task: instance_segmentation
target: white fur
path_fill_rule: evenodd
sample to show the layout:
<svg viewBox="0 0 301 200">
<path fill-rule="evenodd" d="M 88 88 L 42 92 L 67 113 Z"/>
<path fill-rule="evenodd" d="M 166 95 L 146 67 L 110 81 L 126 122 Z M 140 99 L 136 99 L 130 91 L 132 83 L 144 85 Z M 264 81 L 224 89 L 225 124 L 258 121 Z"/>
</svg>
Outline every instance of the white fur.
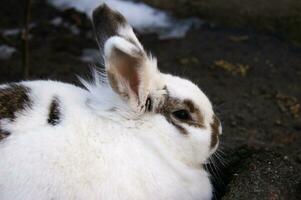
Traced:
<svg viewBox="0 0 301 200">
<path fill-rule="evenodd" d="M 125 112 L 130 109 L 107 87 L 103 86 L 97 88 L 97 95 L 74 86 L 62 83 L 50 81 L 35 81 L 22 83 L 30 88 L 33 107 L 22 113 L 15 123 L 6 124 L 5 129 L 13 134 L 0 143 L 0 199 L 6 200 L 37 199 L 210 199 L 212 189 L 206 172 L 202 169 L 200 164 L 207 158 L 210 133 L 191 127 L 186 127 L 192 132 L 188 137 L 181 134 L 159 114 L 146 114 L 137 119 L 128 119 L 116 112 L 110 112 L 110 108 L 117 107 Z M 52 127 L 46 123 L 49 105 L 53 96 L 59 97 L 61 103 L 62 121 L 58 126 Z M 177 90 L 171 90 L 171 95 L 177 95 L 176 91 L 186 91 L 190 93 L 189 97 L 201 99 L 198 95 L 202 96 L 190 82 L 167 75 L 162 75 L 167 83 L 173 84 L 173 80 L 177 81 Z"/>
<path fill-rule="evenodd" d="M 202 151 L 206 154 L 205 148 L 202 149 L 202 142 L 207 143 L 206 138 L 202 138 L 203 132 L 193 133 L 187 137 L 182 135 L 159 114 L 146 114 L 139 119 L 132 120 L 122 117 L 118 112 L 112 113 L 106 117 L 97 114 L 103 112 L 109 112 L 109 108 L 119 106 L 120 109 L 126 108 L 108 88 L 98 88 L 99 97 L 95 99 L 93 93 L 87 91 L 68 84 L 50 81 L 22 82 L 32 90 L 31 97 L 34 106 L 21 114 L 14 123 L 4 126 L 7 131 L 11 132 L 11 136 L 1 142 L 0 149 L 0 200 L 65 199 L 211 199 L 211 186 L 206 172 L 194 161 L 203 160 Z M 48 107 L 53 96 L 60 98 L 63 121 L 54 127 L 47 124 Z M 99 101 L 98 110 L 91 109 L 90 102 Z"/>
<path fill-rule="evenodd" d="M 126 38 L 131 38 L 140 50 L 143 50 L 143 46 L 141 44 L 138 40 L 131 26 L 127 24 L 124 25 L 119 27 L 118 26 L 118 31 L 117 29 L 118 35 L 122 36 Z"/>
<path fill-rule="evenodd" d="M 114 37 L 110 37 L 106 43 L 105 48 L 105 56 L 111 55 L 113 47 L 115 47 L 119 49 L 125 53 L 135 56 L 135 52 L 139 52 L 140 50 L 133 44 L 129 42 L 123 38 L 116 36 L 112 36 Z"/>
</svg>

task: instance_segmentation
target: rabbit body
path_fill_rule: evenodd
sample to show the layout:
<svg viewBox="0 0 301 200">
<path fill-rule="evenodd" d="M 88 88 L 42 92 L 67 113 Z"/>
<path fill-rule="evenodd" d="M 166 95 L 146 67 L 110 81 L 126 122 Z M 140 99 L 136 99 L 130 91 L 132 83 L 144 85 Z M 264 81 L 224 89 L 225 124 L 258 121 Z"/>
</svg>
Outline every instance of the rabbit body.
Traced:
<svg viewBox="0 0 301 200">
<path fill-rule="evenodd" d="M 164 147 L 172 144 L 167 137 L 170 128 L 161 115 L 151 116 L 146 115 L 136 120 L 128 120 L 112 111 L 110 117 L 104 117 L 90 107 L 91 95 L 88 91 L 72 85 L 50 81 L 35 81 L 19 83 L 29 89 L 29 98 L 32 103 L 30 107 L 20 112 L 14 122 L 1 121 L 1 127 L 12 134 L 0 143 L 0 200 L 66 199 L 183 199 L 209 199 L 211 195 L 211 186 L 206 171 L 187 167 L 176 159 L 170 159 L 169 149 Z M 59 99 L 60 123 L 56 125 L 49 124 L 47 120 L 49 113 L 49 108 L 53 99 Z M 185 137 L 176 133 L 173 140 Z M 103 94 L 107 97 L 111 94 Z"/>
<path fill-rule="evenodd" d="M 55 81 L 36 81 L 7 84 L 0 86 L 0 200 L 158 200 L 209 200 L 212 196 L 212 188 L 208 174 L 202 166 L 218 147 L 221 125 L 213 110 L 211 103 L 205 94 L 194 84 L 188 80 L 160 72 L 155 58 L 146 53 L 133 31 L 121 14 L 109 8 L 104 4 L 93 11 L 93 22 L 97 40 L 103 57 L 104 72 L 94 72 L 94 79 L 91 83 L 81 80 L 86 89 Z"/>
</svg>

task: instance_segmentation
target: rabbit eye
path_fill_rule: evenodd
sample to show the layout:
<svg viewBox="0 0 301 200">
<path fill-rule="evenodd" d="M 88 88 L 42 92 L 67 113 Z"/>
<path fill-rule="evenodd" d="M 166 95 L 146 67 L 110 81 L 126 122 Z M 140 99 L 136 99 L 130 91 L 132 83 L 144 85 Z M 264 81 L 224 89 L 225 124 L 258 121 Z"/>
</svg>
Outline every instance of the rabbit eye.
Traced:
<svg viewBox="0 0 301 200">
<path fill-rule="evenodd" d="M 192 119 L 190 114 L 189 111 L 182 109 L 184 110 L 179 110 L 172 112 L 172 114 L 176 119 L 181 120 L 190 120 Z"/>
</svg>

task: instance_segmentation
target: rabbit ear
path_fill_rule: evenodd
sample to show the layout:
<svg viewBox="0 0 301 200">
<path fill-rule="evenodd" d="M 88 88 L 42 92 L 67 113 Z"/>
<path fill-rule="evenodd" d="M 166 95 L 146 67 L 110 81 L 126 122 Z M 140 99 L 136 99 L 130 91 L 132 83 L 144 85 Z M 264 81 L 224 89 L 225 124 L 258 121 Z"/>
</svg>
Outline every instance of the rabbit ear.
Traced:
<svg viewBox="0 0 301 200">
<path fill-rule="evenodd" d="M 136 111 L 141 111 L 145 106 L 149 94 L 154 81 L 152 80 L 157 73 L 156 63 L 147 56 L 142 46 L 135 35 L 130 25 L 128 25 L 124 17 L 119 13 L 112 10 L 104 4 L 96 9 L 93 13 L 93 19 L 99 45 L 105 49 L 103 53 L 104 57 L 106 71 L 109 83 L 114 91 L 132 107 Z"/>
<path fill-rule="evenodd" d="M 115 11 L 110 8 L 104 3 L 93 11 L 92 17 L 94 29 L 95 35 L 96 33 L 96 38 L 101 51 L 103 52 L 105 43 L 110 37 L 115 36 L 119 36 L 129 41 L 138 47 L 143 51 L 143 47 L 142 46 L 135 35 L 132 28 L 127 22 L 123 15 L 117 11 Z"/>
</svg>

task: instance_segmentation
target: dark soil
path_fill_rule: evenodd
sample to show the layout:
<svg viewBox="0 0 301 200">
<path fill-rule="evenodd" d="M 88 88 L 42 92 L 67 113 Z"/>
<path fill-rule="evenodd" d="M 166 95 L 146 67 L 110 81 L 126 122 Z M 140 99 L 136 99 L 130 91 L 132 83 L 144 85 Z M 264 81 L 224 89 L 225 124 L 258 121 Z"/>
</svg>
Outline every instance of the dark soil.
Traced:
<svg viewBox="0 0 301 200">
<path fill-rule="evenodd" d="M 138 0 L 136 1 L 146 2 L 156 7 L 169 10 L 179 16 L 197 16 L 207 20 L 233 27 L 243 27 L 265 32 L 277 34 L 279 36 L 288 40 L 297 42 L 301 44 L 301 0 L 220 0 L 162 0 Z"/>
<path fill-rule="evenodd" d="M 198 84 L 211 99 L 223 124 L 223 135 L 221 139 L 221 150 L 224 154 L 219 153 L 218 157 L 223 157 L 222 161 L 215 160 L 215 165 L 207 165 L 208 170 L 212 173 L 216 189 L 215 198 L 220 199 L 298 199 L 301 195 L 301 58 L 301 48 L 285 42 L 272 35 L 266 35 L 238 29 L 231 29 L 205 24 L 200 29 L 191 31 L 184 39 L 160 41 L 156 35 L 139 35 L 142 42 L 148 50 L 158 57 L 159 67 L 162 71 L 186 77 Z M 73 10 L 59 11 L 40 0 L 34 2 L 32 20 L 34 26 L 30 31 L 30 79 L 51 79 L 60 80 L 77 84 L 76 75 L 87 76 L 91 65 L 80 60 L 83 49 L 90 48 L 97 48 L 93 36 L 90 22 L 86 16 Z M 17 52 L 9 59 L 0 61 L 0 83 L 23 80 L 21 60 L 22 56 L 22 46 L 20 40 L 20 34 L 9 36 L 3 34 L 3 30 L 10 28 L 18 28 L 22 22 L 22 5 L 16 0 L 3 0 L 3 4 L 0 8 L 0 45 L 5 44 L 17 48 Z M 65 25 L 54 26 L 49 22 L 58 16 L 62 18 Z M 77 35 L 72 32 L 70 26 L 76 27 L 79 31 Z M 11 11 L 17 14 L 9 14 Z"/>
</svg>

